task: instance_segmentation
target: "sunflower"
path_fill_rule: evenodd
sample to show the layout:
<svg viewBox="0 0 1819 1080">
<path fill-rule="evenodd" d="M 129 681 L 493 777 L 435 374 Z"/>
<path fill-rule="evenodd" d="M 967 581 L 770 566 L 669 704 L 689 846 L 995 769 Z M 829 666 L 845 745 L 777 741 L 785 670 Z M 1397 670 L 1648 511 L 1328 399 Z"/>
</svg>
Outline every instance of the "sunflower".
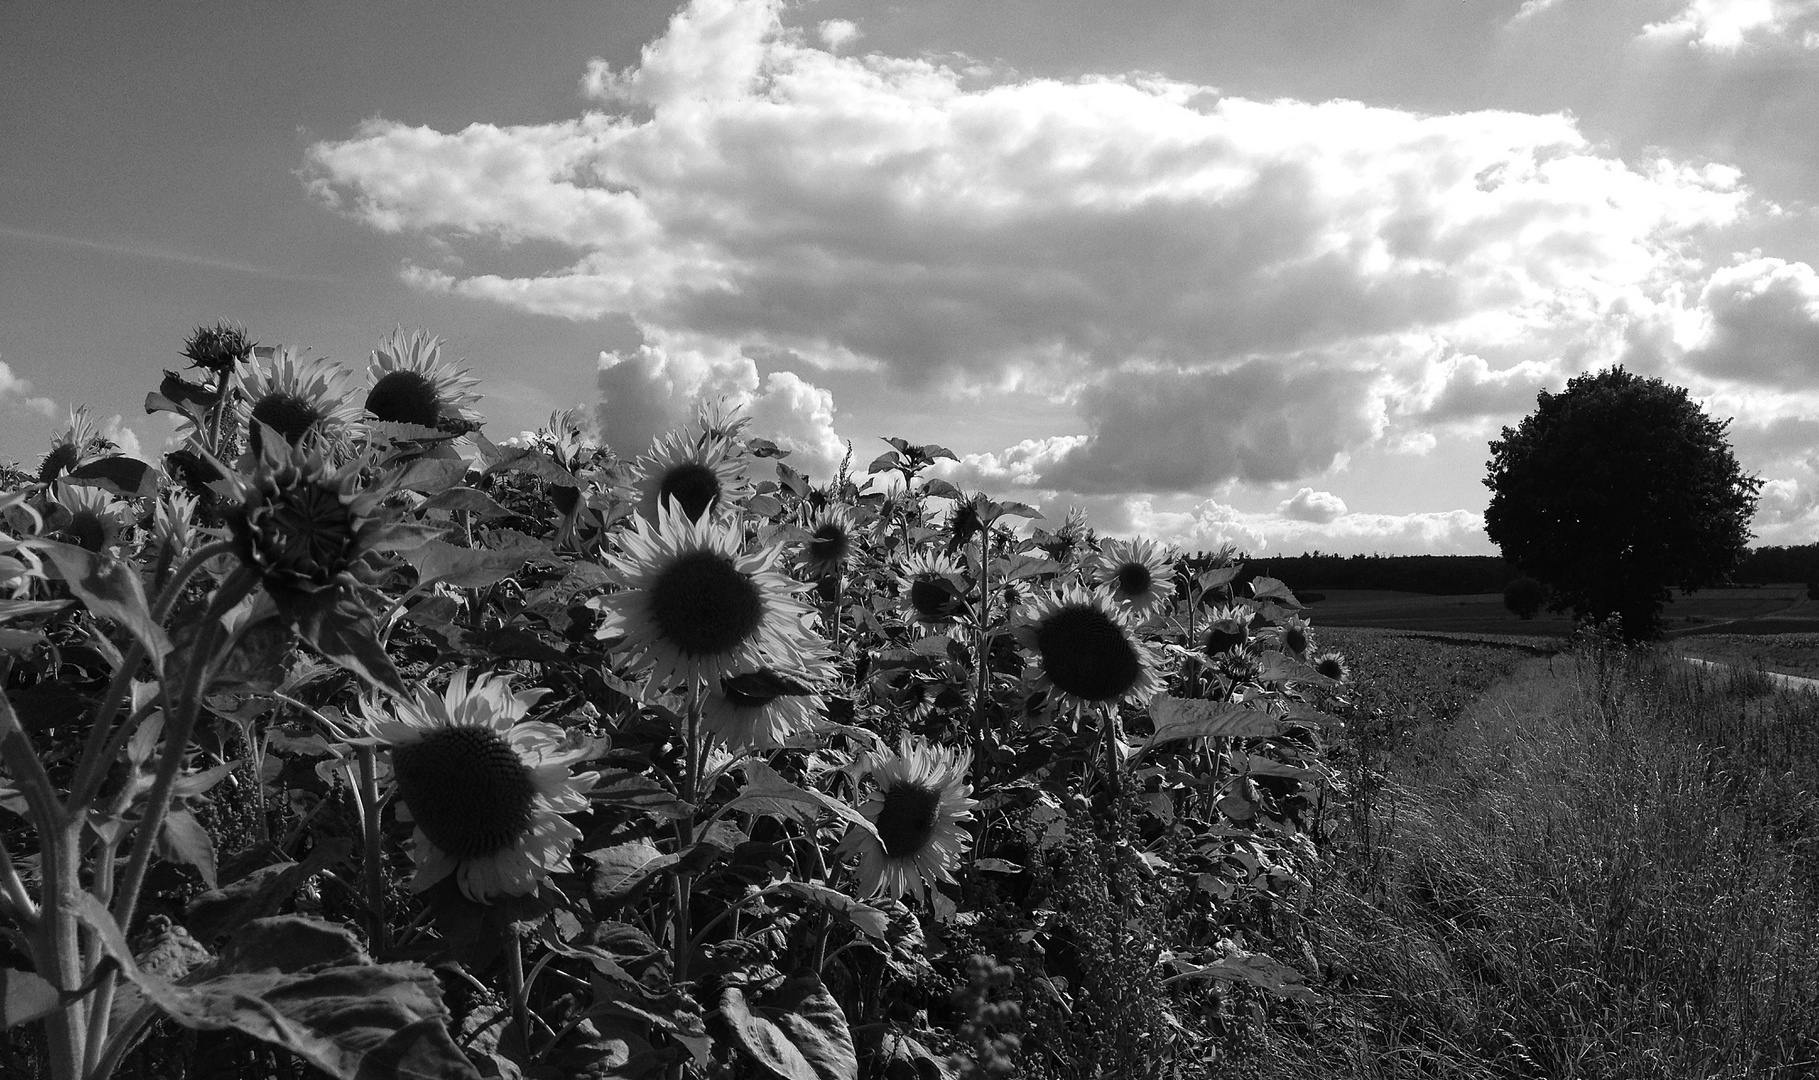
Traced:
<svg viewBox="0 0 1819 1080">
<path fill-rule="evenodd" d="M 290 445 L 264 446 L 252 475 L 232 474 L 227 479 L 239 504 L 226 511 L 227 525 L 242 564 L 258 572 L 267 590 L 283 609 L 292 600 L 345 587 L 357 588 L 378 574 L 378 555 L 401 545 L 416 531 L 385 511 L 383 504 L 391 488 L 384 482 L 362 487 L 360 481 L 367 462 L 358 458 L 338 468 L 330 467 L 319 451 Z"/>
<path fill-rule="evenodd" d="M 1205 632 L 1200 644 L 1209 658 L 1215 658 L 1228 651 L 1244 646 L 1248 640 L 1248 628 L 1251 612 L 1243 605 L 1224 605 L 1215 607 L 1210 611 Z"/>
<path fill-rule="evenodd" d="M 234 371 L 237 365 L 252 358 L 256 346 L 243 326 L 229 322 L 219 322 L 212 326 L 197 328 L 186 341 L 181 354 L 192 361 L 191 365 L 224 376 Z"/>
<path fill-rule="evenodd" d="M 1310 649 L 1314 647 L 1311 629 L 1307 621 L 1299 616 L 1291 616 L 1282 625 L 1276 635 L 1284 652 L 1298 659 L 1305 658 Z"/>
<path fill-rule="evenodd" d="M 414 425 L 458 435 L 476 430 L 482 426 L 482 417 L 470 408 L 480 400 L 477 380 L 439 355 L 443 341 L 420 331 L 407 334 L 399 327 L 372 352 L 368 368 L 369 389 L 365 401 L 365 411 L 379 421 Z"/>
<path fill-rule="evenodd" d="M 1089 570 L 1095 583 L 1110 588 L 1113 599 L 1124 605 L 1136 621 L 1142 622 L 1166 609 L 1174 593 L 1174 564 L 1161 544 L 1147 538 L 1139 538 L 1132 540 L 1109 539 L 1103 542 L 1090 561 Z"/>
<path fill-rule="evenodd" d="M 47 501 L 48 526 L 74 543 L 92 552 L 101 552 L 120 543 L 133 524 L 134 516 L 128 505 L 97 488 L 57 483 L 50 488 Z"/>
<path fill-rule="evenodd" d="M 166 491 L 155 506 L 149 553 L 155 556 L 158 552 L 169 551 L 172 559 L 180 558 L 194 547 L 199 533 L 195 518 L 199 500 L 195 496 L 183 491 L 172 489 Z"/>
<path fill-rule="evenodd" d="M 470 686 L 467 668 L 456 669 L 442 695 L 419 686 L 414 700 L 398 699 L 390 711 L 363 702 L 369 733 L 388 749 L 400 807 L 399 817 L 416 825 L 410 849 L 416 870 L 411 889 L 419 893 L 452 875 L 467 898 L 484 903 L 499 895 L 527 896 L 550 874 L 562 870 L 581 831 L 560 815 L 588 809 L 587 793 L 599 777 L 596 773 L 570 774 L 570 766 L 595 755 L 595 746 L 568 747 L 563 728 L 522 718 L 546 690 L 513 691 L 506 676 L 477 675 Z"/>
<path fill-rule="evenodd" d="M 1128 616 L 1104 590 L 1088 591 L 1076 584 L 1040 595 L 1022 609 L 1014 631 L 1019 641 L 1036 655 L 1039 672 L 1037 686 L 1051 690 L 1060 704 L 1109 705 L 1122 701 L 1141 704 L 1163 688 L 1148 649 L 1132 634 Z"/>
<path fill-rule="evenodd" d="M 1313 663 L 1314 670 L 1322 676 L 1335 682 L 1345 682 L 1349 676 L 1350 670 L 1343 656 L 1336 651 L 1328 651 L 1314 658 Z"/>
<path fill-rule="evenodd" d="M 966 777 L 970 764 L 971 752 L 949 750 L 906 736 L 895 753 L 873 753 L 870 770 L 875 793 L 860 810 L 876 826 L 876 836 L 857 829 L 850 831 L 838 849 L 840 855 L 859 854 L 858 881 L 862 896 L 884 893 L 895 899 L 910 892 L 924 901 L 934 883 L 954 881 L 950 868 L 971 839 L 960 823 L 970 819 L 975 805 Z"/>
<path fill-rule="evenodd" d="M 636 465 L 639 512 L 648 518 L 656 518 L 660 503 L 675 501 L 689 519 L 698 519 L 710 511 L 727 508 L 743 489 L 746 480 L 742 464 L 731 453 L 727 441 L 706 436 L 692 442 L 678 431 L 656 440 L 649 452 L 638 459 Z"/>
<path fill-rule="evenodd" d="M 672 500 L 666 500 L 655 523 L 638 516 L 631 532 L 621 536 L 621 554 L 609 557 L 608 580 L 621 588 L 588 602 L 603 615 L 597 638 L 622 637 L 637 669 L 649 668 L 652 689 L 703 680 L 711 686 L 723 678 L 769 666 L 784 669 L 799 668 L 813 651 L 802 622 L 811 609 L 792 594 L 801 587 L 777 569 L 782 545 L 741 555 L 739 528 L 714 522 L 707 514 L 693 520 Z"/>
<path fill-rule="evenodd" d="M 855 541 L 850 520 L 844 508 L 831 505 L 818 512 L 813 520 L 808 539 L 803 544 L 799 558 L 804 572 L 810 579 L 819 579 L 832 576 L 840 572 L 855 546 Z"/>
<path fill-rule="evenodd" d="M 253 363 L 241 373 L 242 399 L 239 418 L 247 433 L 248 445 L 255 456 L 261 452 L 263 442 L 262 427 L 269 427 L 293 446 L 327 447 L 343 442 L 359 427 L 360 412 L 343 391 L 344 371 L 324 358 L 310 357 L 285 347 L 271 351 L 259 350 Z"/>
<path fill-rule="evenodd" d="M 918 552 L 906 561 L 898 577 L 907 620 L 928 629 L 949 624 L 966 610 L 965 587 L 959 565 L 952 557 L 945 554 Z"/>
<path fill-rule="evenodd" d="M 67 430 L 52 439 L 51 447 L 40 463 L 36 476 L 38 483 L 49 483 L 74 470 L 82 464 L 106 453 L 112 448 L 111 442 L 104 437 L 90 415 L 88 405 L 71 408 Z"/>
<path fill-rule="evenodd" d="M 766 668 L 721 677 L 717 686 L 711 686 L 703 699 L 701 717 L 704 728 L 718 737 L 731 749 L 779 749 L 793 735 L 810 729 L 823 711 L 822 699 L 802 675 Z"/>
</svg>

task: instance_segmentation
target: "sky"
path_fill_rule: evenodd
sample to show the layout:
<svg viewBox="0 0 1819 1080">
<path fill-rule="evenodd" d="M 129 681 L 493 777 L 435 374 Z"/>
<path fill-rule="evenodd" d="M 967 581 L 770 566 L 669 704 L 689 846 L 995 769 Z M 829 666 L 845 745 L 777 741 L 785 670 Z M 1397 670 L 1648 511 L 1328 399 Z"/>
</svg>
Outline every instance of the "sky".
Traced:
<svg viewBox="0 0 1819 1080">
<path fill-rule="evenodd" d="M 896 436 L 953 450 L 936 473 L 968 489 L 1038 505 L 1053 523 L 1077 506 L 1101 532 L 1269 553 L 1494 554 L 1482 527 L 1488 442 L 1576 375 L 1615 364 L 1683 386 L 1728 429 L 1742 467 L 1763 480 L 1756 543 L 1819 539 L 1819 0 L 903 0 L 549 0 L 511 5 L 460 0 L 246 0 L 148 5 L 7 0 L 0 11 L 0 459 L 34 463 L 73 405 L 88 402 L 128 451 L 154 458 L 173 430 L 142 403 L 196 325 L 234 319 L 262 342 L 311 349 L 362 377 L 368 353 L 394 327 L 429 330 L 481 380 L 489 433 L 499 439 L 575 407 L 626 457 L 710 399 L 742 407 L 814 477 L 826 481 L 848 449 L 861 469 Z"/>
</svg>

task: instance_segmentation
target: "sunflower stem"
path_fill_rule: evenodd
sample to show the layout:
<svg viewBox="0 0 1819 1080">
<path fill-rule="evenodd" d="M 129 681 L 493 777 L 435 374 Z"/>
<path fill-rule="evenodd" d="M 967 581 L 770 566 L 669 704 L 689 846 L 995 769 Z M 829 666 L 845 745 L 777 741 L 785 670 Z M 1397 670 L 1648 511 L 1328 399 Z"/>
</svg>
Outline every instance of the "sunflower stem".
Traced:
<svg viewBox="0 0 1819 1080">
<path fill-rule="evenodd" d="M 987 756 L 985 744 L 989 734 L 988 710 L 990 630 L 990 602 L 989 547 L 991 528 L 989 524 L 980 529 L 980 568 L 979 577 L 980 593 L 977 617 L 978 639 L 977 652 L 974 721 L 975 763 L 978 769 L 974 782 L 976 789 L 984 786 L 984 770 Z"/>
<path fill-rule="evenodd" d="M 675 901 L 672 930 L 672 982 L 679 988 L 686 988 L 689 980 L 689 960 L 691 951 L 690 906 L 692 875 L 680 870 L 675 877 Z M 684 732 L 684 761 L 681 796 L 684 803 L 692 807 L 696 805 L 700 763 L 699 737 L 702 682 L 691 676 Z M 694 817 L 692 811 L 676 822 L 678 854 L 685 854 L 695 841 Z M 684 1065 L 680 1060 L 671 1066 L 671 1080 L 682 1080 Z"/>
<path fill-rule="evenodd" d="M 511 997 L 512 1014 L 518 1030 L 522 1059 L 530 1060 L 530 1034 L 525 975 L 522 951 L 522 941 L 516 930 L 508 931 L 508 940 L 505 952 L 508 986 Z"/>
<path fill-rule="evenodd" d="M 376 753 L 373 745 L 361 744 L 356 747 L 360 778 L 364 848 L 364 871 L 367 905 L 370 923 L 369 934 L 376 954 L 383 956 L 390 952 L 390 943 L 386 907 L 380 823 L 380 804 L 376 768 Z"/>
</svg>

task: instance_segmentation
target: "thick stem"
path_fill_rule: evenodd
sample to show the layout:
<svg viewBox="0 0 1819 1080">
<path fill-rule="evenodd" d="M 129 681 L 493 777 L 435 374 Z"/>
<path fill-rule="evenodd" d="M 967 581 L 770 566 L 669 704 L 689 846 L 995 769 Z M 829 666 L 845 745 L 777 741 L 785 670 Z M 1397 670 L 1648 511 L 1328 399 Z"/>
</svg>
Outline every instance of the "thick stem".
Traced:
<svg viewBox="0 0 1819 1080">
<path fill-rule="evenodd" d="M 376 771 L 376 751 L 371 745 L 361 744 L 356 748 L 359 766 L 364 840 L 364 872 L 369 918 L 369 933 L 375 954 L 383 957 L 390 952 L 389 930 L 386 907 L 380 823 L 380 803 Z"/>
<path fill-rule="evenodd" d="M 685 989 L 688 983 L 691 951 L 690 910 L 692 874 L 677 872 L 675 879 L 671 956 L 673 985 Z M 680 796 L 691 808 L 697 803 L 700 762 L 700 717 L 702 686 L 691 678 L 688 694 L 689 699 L 684 732 L 684 764 Z M 679 853 L 685 853 L 694 844 L 695 822 L 692 812 L 675 823 Z M 671 1067 L 671 1080 L 680 1080 L 685 1066 L 679 1061 Z"/>
<path fill-rule="evenodd" d="M 521 1044 L 521 1059 L 530 1060 L 530 1040 L 529 1017 L 522 949 L 522 940 L 516 931 L 508 931 L 509 938 L 505 952 L 508 987 L 511 999 L 512 1012 Z"/>
</svg>

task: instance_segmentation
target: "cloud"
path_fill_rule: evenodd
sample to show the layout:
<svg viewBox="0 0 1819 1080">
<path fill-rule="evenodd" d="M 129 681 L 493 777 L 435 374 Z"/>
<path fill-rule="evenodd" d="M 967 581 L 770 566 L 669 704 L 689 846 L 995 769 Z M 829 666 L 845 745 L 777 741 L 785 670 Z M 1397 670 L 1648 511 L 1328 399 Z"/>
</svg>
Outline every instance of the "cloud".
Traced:
<svg viewBox="0 0 1819 1080">
<path fill-rule="evenodd" d="M 1699 50 L 1715 53 L 1735 53 L 1743 49 L 1773 46 L 1792 46 L 1809 49 L 1819 47 L 1819 0 L 1692 0 L 1672 18 L 1643 27 L 1641 40 L 1683 43 Z"/>
<path fill-rule="evenodd" d="M 1689 366 L 1708 375 L 1772 386 L 1819 388 L 1819 273 L 1806 263 L 1758 257 L 1715 271 L 1699 297 L 1705 323 L 1703 336 L 1685 356 Z"/>
<path fill-rule="evenodd" d="M 55 416 L 57 409 L 55 401 L 48 397 L 31 395 L 32 384 L 28 379 L 15 375 L 10 366 L 4 360 L 0 360 L 0 403 L 11 409 L 21 409 L 48 418 Z"/>
<path fill-rule="evenodd" d="M 1733 167 L 1618 156 L 1588 139 L 1571 116 L 1493 110 L 1436 116 L 1348 101 L 1251 100 L 1159 76 L 1028 78 L 980 73 L 936 60 L 845 53 L 856 39 L 830 23 L 813 32 L 785 26 L 781 0 L 694 0 L 623 70 L 595 61 L 582 83 L 601 108 L 552 123 L 439 130 L 379 118 L 308 150 L 306 172 L 315 197 L 379 230 L 427 235 L 460 250 L 463 263 L 405 269 L 416 287 L 581 321 L 623 312 L 684 352 L 613 356 L 600 375 L 616 423 L 641 438 L 687 408 L 676 395 L 729 378 L 742 394 L 780 394 L 813 411 L 793 387 L 761 389 L 740 356 L 789 355 L 796 378 L 827 368 L 868 367 L 895 387 L 932 395 L 1017 389 L 1074 404 L 1080 424 L 1068 441 L 1001 455 L 1027 484 L 1082 494 L 1206 492 L 1231 479 L 1273 483 L 1310 478 L 1369 445 L 1431 446 L 1433 428 L 1479 425 L 1522 411 L 1539 385 L 1618 359 L 1679 317 L 1707 272 L 1701 253 L 1711 237 L 1761 209 Z M 557 253 L 532 272 L 498 259 L 497 244 L 535 243 Z"/>
<path fill-rule="evenodd" d="M 1138 498 L 1088 505 L 1089 520 L 1104 533 L 1148 535 L 1187 550 L 1213 550 L 1228 542 L 1254 557 L 1318 550 L 1394 554 L 1494 554 L 1497 550 L 1485 539 L 1481 514 L 1463 510 L 1395 515 L 1343 513 L 1329 521 L 1310 521 L 1280 513 L 1249 513 L 1210 498 L 1180 509 L 1159 509 L 1150 500 Z"/>
<path fill-rule="evenodd" d="M 1316 491 L 1309 487 L 1301 487 L 1294 496 L 1278 505 L 1277 513 L 1283 517 L 1320 524 L 1329 524 L 1348 512 L 1343 500 L 1330 492 Z"/>
</svg>

